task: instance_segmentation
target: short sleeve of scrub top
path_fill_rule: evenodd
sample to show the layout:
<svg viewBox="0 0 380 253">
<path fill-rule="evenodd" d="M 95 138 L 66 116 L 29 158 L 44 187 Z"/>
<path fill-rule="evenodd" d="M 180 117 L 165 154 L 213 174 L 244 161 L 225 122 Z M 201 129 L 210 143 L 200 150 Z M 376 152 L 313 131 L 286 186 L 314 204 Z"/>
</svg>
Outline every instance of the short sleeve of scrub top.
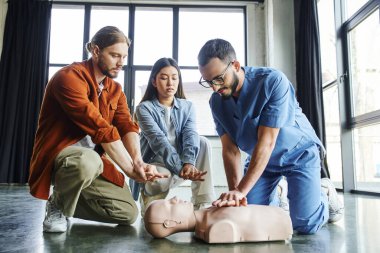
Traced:
<svg viewBox="0 0 380 253">
<path fill-rule="evenodd" d="M 288 107 L 291 105 L 290 101 L 292 98 L 292 94 L 288 79 L 280 72 L 276 71 L 271 73 L 266 82 L 274 84 L 272 85 L 265 85 L 265 92 L 269 98 L 264 108 L 260 117 L 260 125 L 275 128 L 281 128 L 294 119 L 288 111 L 293 109 Z"/>
</svg>

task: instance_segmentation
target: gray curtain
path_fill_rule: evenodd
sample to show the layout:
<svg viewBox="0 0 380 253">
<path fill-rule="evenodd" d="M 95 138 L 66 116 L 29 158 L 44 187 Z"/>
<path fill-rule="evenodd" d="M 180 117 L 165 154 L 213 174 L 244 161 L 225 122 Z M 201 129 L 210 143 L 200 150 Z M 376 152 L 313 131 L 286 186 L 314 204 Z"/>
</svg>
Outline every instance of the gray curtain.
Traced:
<svg viewBox="0 0 380 253">
<path fill-rule="evenodd" d="M 0 151 L 0 183 L 26 183 L 29 175 L 29 164 L 31 156 L 38 117 L 45 87 L 48 79 L 48 68 L 50 21 L 52 4 L 50 1 L 32 0 L 9 0 L 4 33 L 3 46 L 0 64 L 0 138 L 1 142 Z"/>
<path fill-rule="evenodd" d="M 324 145 L 326 144 L 325 123 L 324 118 L 323 99 L 321 65 L 318 18 L 317 5 L 317 0 L 294 0 L 295 14 L 296 42 L 296 62 L 297 94 L 298 100 L 303 111 L 308 118 L 315 130 L 318 136 Z M 321 177 L 329 177 L 329 173 L 326 159 L 322 159 L 322 164 Z"/>
</svg>

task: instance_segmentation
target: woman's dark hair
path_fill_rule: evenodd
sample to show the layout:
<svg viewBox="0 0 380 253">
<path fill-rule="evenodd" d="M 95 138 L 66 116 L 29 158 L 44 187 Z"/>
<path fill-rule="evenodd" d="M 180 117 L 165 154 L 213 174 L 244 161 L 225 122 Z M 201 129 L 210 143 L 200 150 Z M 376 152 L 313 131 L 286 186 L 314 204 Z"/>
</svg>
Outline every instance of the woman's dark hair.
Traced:
<svg viewBox="0 0 380 253">
<path fill-rule="evenodd" d="M 157 75 L 164 67 L 171 66 L 176 68 L 178 72 L 179 82 L 177 91 L 174 96 L 177 98 L 181 98 L 185 99 L 186 98 L 184 93 L 182 79 L 180 69 L 177 63 L 174 59 L 170 58 L 162 58 L 158 60 L 157 60 L 153 66 L 150 75 L 148 83 L 147 88 L 143 97 L 140 102 L 140 103 L 144 101 L 151 100 L 158 98 L 157 89 L 158 88 L 154 87 L 153 82 L 156 78 Z"/>
<path fill-rule="evenodd" d="M 112 26 L 107 26 L 102 28 L 93 36 L 93 37 L 90 42 L 86 43 L 85 47 L 87 51 L 87 52 L 91 53 L 95 46 L 98 46 L 100 50 L 113 45 L 117 43 L 127 43 L 128 47 L 130 46 L 131 42 L 128 38 L 119 28 Z"/>
</svg>

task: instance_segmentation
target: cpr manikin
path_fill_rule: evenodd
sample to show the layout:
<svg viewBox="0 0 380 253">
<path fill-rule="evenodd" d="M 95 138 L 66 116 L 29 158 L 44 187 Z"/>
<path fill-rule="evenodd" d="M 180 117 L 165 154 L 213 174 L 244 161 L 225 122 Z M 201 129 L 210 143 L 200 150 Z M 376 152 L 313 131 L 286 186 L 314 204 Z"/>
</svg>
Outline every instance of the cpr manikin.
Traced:
<svg viewBox="0 0 380 253">
<path fill-rule="evenodd" d="M 223 243 L 246 242 L 287 240 L 291 239 L 293 231 L 291 221 L 289 215 L 281 208 L 272 206 L 256 205 L 252 205 L 236 207 L 213 207 L 194 211 L 192 203 L 181 200 L 176 197 L 166 200 L 163 199 L 154 201 L 149 205 L 144 216 L 145 228 L 151 235 L 157 238 L 162 238 L 178 232 L 195 232 L 195 236 L 209 243 Z"/>
</svg>

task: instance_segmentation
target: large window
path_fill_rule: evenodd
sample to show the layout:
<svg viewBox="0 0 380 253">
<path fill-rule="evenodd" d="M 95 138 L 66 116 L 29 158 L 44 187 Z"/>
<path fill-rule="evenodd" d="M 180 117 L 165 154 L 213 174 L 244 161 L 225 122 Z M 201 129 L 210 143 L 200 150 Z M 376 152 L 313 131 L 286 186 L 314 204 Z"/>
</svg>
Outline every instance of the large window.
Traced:
<svg viewBox="0 0 380 253">
<path fill-rule="evenodd" d="M 377 9 L 348 33 L 349 58 L 350 72 L 350 79 L 352 87 L 352 109 L 353 116 L 357 116 L 372 112 L 380 109 L 380 45 L 380 35 L 379 10 Z"/>
<path fill-rule="evenodd" d="M 370 1 L 362 7 L 344 24 L 345 52 L 347 56 L 345 63 L 345 70 L 347 74 L 346 84 L 349 88 L 349 113 L 348 118 L 349 126 L 353 132 L 353 140 L 354 146 L 353 151 L 355 159 L 354 165 L 355 171 L 355 189 L 363 191 L 380 192 L 380 162 L 379 158 L 380 142 L 380 85 L 380 24 L 379 1 Z"/>
<path fill-rule="evenodd" d="M 325 86 L 332 82 L 336 81 L 337 77 L 336 54 L 336 34 L 335 30 L 334 9 L 334 2 L 330 0 L 319 0 L 318 3 L 319 24 L 320 38 L 321 56 L 322 80 L 323 86 Z"/>
<path fill-rule="evenodd" d="M 339 1 L 319 0 L 318 5 L 319 16 L 322 68 L 323 91 L 327 146 L 327 156 L 331 178 L 337 186 L 342 185 L 348 191 L 380 192 L 380 162 L 379 158 L 380 146 L 380 104 L 379 100 L 380 94 L 380 25 L 379 0 L 349 0 Z"/>
<path fill-rule="evenodd" d="M 243 39 L 244 37 L 244 16 L 243 9 L 201 8 L 181 8 L 179 14 L 179 62 L 184 66 L 197 66 L 197 57 L 199 50 L 207 40 L 214 38 L 221 38 L 229 41 L 234 47 L 237 54 L 237 58 L 244 64 L 245 54 L 244 46 L 245 44 Z"/>
<path fill-rule="evenodd" d="M 107 25 L 112 26 L 117 26 L 121 30 L 127 35 L 129 30 L 129 8 L 120 6 L 116 7 L 108 6 L 92 6 L 91 8 L 90 27 L 90 31 L 89 38 L 92 38 L 93 36 L 98 30 Z"/>
<path fill-rule="evenodd" d="M 62 5 L 55 5 L 52 10 L 51 27 L 50 50 L 50 56 L 49 63 L 50 61 L 49 75 L 50 77 L 61 67 L 75 61 L 81 61 L 83 58 L 84 15 L 84 6 Z"/>
<path fill-rule="evenodd" d="M 367 0 L 347 0 L 345 1 L 346 11 L 346 15 L 344 15 L 348 18 L 350 17 L 362 7 L 365 6 L 363 5 L 369 1 Z"/>
<path fill-rule="evenodd" d="M 341 188 L 343 187 L 342 182 L 343 178 L 342 173 L 341 141 L 340 120 L 339 113 L 338 86 L 335 84 L 328 87 L 324 89 L 323 93 L 325 122 L 326 134 L 326 139 L 327 161 L 331 179 L 332 179 L 336 187 Z"/>
<path fill-rule="evenodd" d="M 135 14 L 135 24 L 134 47 L 134 65 L 152 65 L 157 60 L 162 57 L 173 57 L 172 53 L 173 51 L 173 12 L 172 8 L 137 7 Z"/>
<path fill-rule="evenodd" d="M 380 124 L 378 124 L 354 129 L 354 136 L 355 144 L 354 148 L 355 160 L 355 171 L 356 187 L 358 190 L 371 191 L 380 191 L 380 130 Z"/>
<path fill-rule="evenodd" d="M 197 65 L 197 55 L 201 47 L 207 40 L 215 38 L 222 38 L 231 42 L 237 53 L 237 57 L 242 65 L 246 65 L 245 38 L 245 7 L 223 7 L 217 6 L 209 7 L 205 6 L 133 5 L 124 4 L 116 5 L 92 4 L 88 3 L 64 4 L 53 4 L 52 21 L 51 25 L 52 35 L 50 48 L 51 52 L 50 57 L 49 75 L 51 76 L 60 68 L 75 61 L 80 61 L 89 57 L 84 50 L 84 44 L 90 40 L 97 30 L 104 26 L 111 25 L 119 27 L 132 41 L 132 46 L 129 55 L 127 64 L 116 80 L 122 85 L 132 112 L 141 99 L 146 89 L 151 68 L 155 61 L 162 57 L 170 57 L 177 60 L 182 72 L 185 92 L 186 97 L 195 105 L 197 116 L 197 122 L 198 132 L 203 135 L 215 135 L 216 133 L 208 101 L 212 93 L 211 89 L 204 88 L 197 83 L 200 77 Z"/>
<path fill-rule="evenodd" d="M 179 65 L 188 67 L 182 71 L 183 75 L 184 88 L 187 98 L 195 104 L 197 118 L 197 122 L 202 122 L 202 124 L 198 124 L 198 131 L 207 135 L 215 135 L 216 133 L 209 104 L 209 99 L 212 93 L 212 90 L 199 85 L 200 74 L 197 68 L 197 56 L 200 49 L 208 39 L 221 38 L 229 41 L 234 47 L 236 51 L 237 57 L 241 64 L 245 66 L 245 41 L 240 38 L 244 38 L 244 14 L 243 9 L 209 8 L 179 8 L 179 53 L 178 51 Z M 232 28 L 231 20 L 234 20 L 234 27 Z"/>
</svg>

